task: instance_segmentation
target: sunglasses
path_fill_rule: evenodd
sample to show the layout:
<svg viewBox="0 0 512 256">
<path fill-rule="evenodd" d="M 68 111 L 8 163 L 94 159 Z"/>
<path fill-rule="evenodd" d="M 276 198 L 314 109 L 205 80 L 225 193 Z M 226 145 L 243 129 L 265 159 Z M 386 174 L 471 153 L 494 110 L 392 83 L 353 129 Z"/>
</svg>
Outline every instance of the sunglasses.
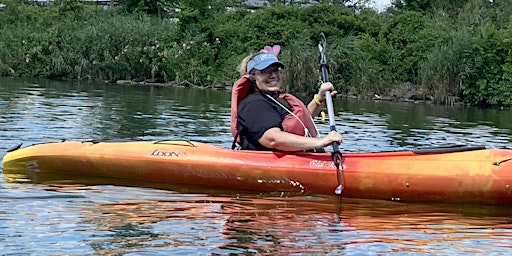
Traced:
<svg viewBox="0 0 512 256">
<path fill-rule="evenodd" d="M 279 72 L 277 73 L 281 74 L 282 68 L 280 67 L 268 67 L 268 68 L 261 70 L 257 70 L 257 74 L 266 75 L 264 76 L 269 76 L 276 72 Z"/>
</svg>

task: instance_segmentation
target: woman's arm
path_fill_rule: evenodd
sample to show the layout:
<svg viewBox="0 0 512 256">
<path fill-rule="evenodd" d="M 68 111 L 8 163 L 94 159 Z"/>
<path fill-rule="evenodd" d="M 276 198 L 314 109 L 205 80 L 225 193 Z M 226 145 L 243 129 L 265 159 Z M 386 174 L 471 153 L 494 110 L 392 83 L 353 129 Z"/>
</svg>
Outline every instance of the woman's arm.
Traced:
<svg viewBox="0 0 512 256">
<path fill-rule="evenodd" d="M 269 128 L 258 141 L 262 145 L 269 148 L 277 149 L 283 151 L 296 151 L 313 149 L 326 147 L 331 144 L 335 141 L 341 144 L 342 140 L 342 136 L 338 133 L 334 131 L 331 132 L 326 136 L 322 138 L 305 137 L 282 131 L 278 128 Z"/>
<path fill-rule="evenodd" d="M 328 82 L 326 83 L 322 83 L 319 89 L 318 96 L 314 96 L 314 97 L 309 103 L 307 106 L 309 112 L 312 117 L 315 117 L 319 112 L 322 106 L 325 101 L 325 94 L 328 90 L 329 91 L 331 92 L 331 96 L 334 97 L 337 93 L 338 92 L 334 90 L 334 87 L 332 83 Z"/>
</svg>

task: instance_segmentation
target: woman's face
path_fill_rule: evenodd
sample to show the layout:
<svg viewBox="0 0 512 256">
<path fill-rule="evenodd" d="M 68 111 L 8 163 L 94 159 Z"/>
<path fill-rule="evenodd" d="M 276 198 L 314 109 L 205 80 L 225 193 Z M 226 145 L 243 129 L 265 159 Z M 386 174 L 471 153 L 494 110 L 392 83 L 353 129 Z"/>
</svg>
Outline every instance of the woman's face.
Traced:
<svg viewBox="0 0 512 256">
<path fill-rule="evenodd" d="M 282 84 L 281 68 L 280 68 L 279 64 L 274 64 L 262 70 L 255 70 L 255 78 L 256 84 L 259 90 L 266 92 L 274 93 L 279 91 Z"/>
</svg>

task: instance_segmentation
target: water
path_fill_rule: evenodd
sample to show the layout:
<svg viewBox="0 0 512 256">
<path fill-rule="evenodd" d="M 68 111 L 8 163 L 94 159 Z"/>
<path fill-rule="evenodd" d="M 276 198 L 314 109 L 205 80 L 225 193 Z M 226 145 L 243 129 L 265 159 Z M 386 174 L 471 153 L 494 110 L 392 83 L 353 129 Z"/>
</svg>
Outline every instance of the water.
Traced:
<svg viewBox="0 0 512 256">
<path fill-rule="evenodd" d="M 337 197 L 300 196 L 286 197 L 255 194 L 234 194 L 228 191 L 164 184 L 147 184 L 135 181 L 101 179 L 89 177 L 53 177 L 37 180 L 26 177 L 1 175 L 0 180 L 0 250 L 3 255 L 156 255 L 299 254 L 363 255 L 388 254 L 452 255 L 467 254 L 506 255 L 512 247 L 512 207 L 502 206 L 430 204 L 410 204 L 373 200 L 342 199 L 341 205 Z M 170 139 L 189 139 L 230 147 L 231 141 L 229 126 L 229 92 L 186 88 L 165 88 L 70 82 L 56 82 L 0 78 L 0 157 L 10 147 L 20 142 L 27 144 L 66 139 L 81 140 L 111 138 Z M 337 129 L 344 135 L 343 151 L 386 151 L 447 144 L 485 145 L 489 147 L 512 147 L 512 116 L 510 110 L 472 108 L 461 106 L 440 106 L 425 104 L 347 100 L 335 99 Z M 326 134 L 328 122 L 319 123 L 320 130 Z"/>
</svg>

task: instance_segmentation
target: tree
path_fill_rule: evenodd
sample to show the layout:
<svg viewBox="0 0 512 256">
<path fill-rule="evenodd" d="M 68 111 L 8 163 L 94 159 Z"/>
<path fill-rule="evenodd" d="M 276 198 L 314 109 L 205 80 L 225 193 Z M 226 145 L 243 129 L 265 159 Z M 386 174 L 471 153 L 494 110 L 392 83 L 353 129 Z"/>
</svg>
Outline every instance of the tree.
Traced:
<svg viewBox="0 0 512 256">
<path fill-rule="evenodd" d="M 414 11 L 424 13 L 431 13 L 433 9 L 432 1 L 428 0 L 394 0 L 390 3 L 397 9 L 401 11 Z"/>
<path fill-rule="evenodd" d="M 415 11 L 420 12 L 424 14 L 434 14 L 439 11 L 445 12 L 451 17 L 456 17 L 462 8 L 469 2 L 474 0 L 454 0 L 450 1 L 442 0 L 392 0 L 391 2 L 393 7 L 400 11 Z"/>
</svg>

